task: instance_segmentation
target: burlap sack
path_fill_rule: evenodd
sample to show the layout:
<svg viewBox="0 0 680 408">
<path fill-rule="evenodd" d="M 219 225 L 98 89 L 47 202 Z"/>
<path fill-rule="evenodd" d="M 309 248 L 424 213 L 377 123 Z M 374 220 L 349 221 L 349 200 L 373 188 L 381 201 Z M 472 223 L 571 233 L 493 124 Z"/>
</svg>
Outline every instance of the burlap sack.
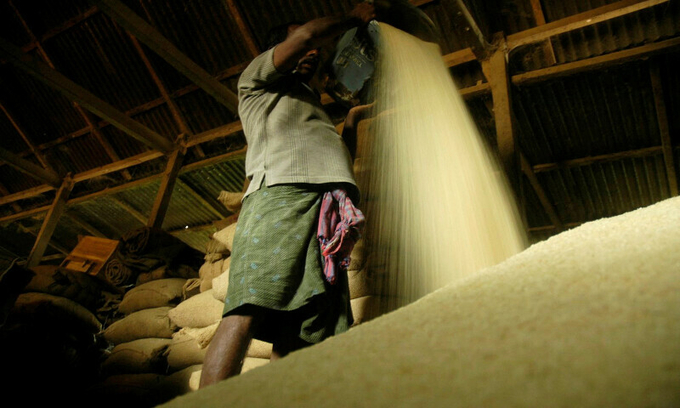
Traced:
<svg viewBox="0 0 680 408">
<path fill-rule="evenodd" d="M 353 326 L 355 326 L 368 321 L 378 316 L 379 314 L 379 307 L 380 297 L 371 295 L 369 296 L 365 296 L 353 299 L 350 300 L 354 322 Z"/>
<path fill-rule="evenodd" d="M 191 366 L 167 376 L 164 380 L 163 387 L 167 390 L 165 394 L 169 396 L 172 395 L 176 396 L 183 395 L 187 393 L 195 391 L 199 389 L 200 379 L 202 371 L 202 364 Z"/>
<path fill-rule="evenodd" d="M 251 357 L 245 357 L 241 373 L 243 373 L 256 369 L 265 365 L 269 363 L 271 361 L 268 359 L 259 358 Z"/>
<path fill-rule="evenodd" d="M 223 273 L 212 280 L 212 284 L 213 294 L 216 299 L 222 302 L 225 300 L 227 293 L 229 281 L 229 267 Z"/>
<path fill-rule="evenodd" d="M 369 268 L 365 268 L 361 270 L 348 270 L 350 300 L 366 296 L 376 295 L 376 288 L 375 279 L 369 275 Z"/>
<path fill-rule="evenodd" d="M 356 242 L 351 253 L 350 258 L 350 263 L 347 270 L 361 270 L 365 266 L 367 255 L 368 255 L 367 250 L 366 239 L 361 239 Z"/>
<path fill-rule="evenodd" d="M 205 250 L 206 256 L 214 254 L 222 255 L 222 257 L 226 257 L 230 255 L 230 250 L 222 243 L 216 240 L 212 239 L 207 242 L 206 247 L 206 252 Z"/>
<path fill-rule="evenodd" d="M 132 313 L 122 319 L 115 322 L 103 331 L 104 339 L 116 345 L 144 338 L 164 338 L 171 339 L 173 334 L 178 328 L 169 317 L 169 312 L 173 309 L 170 307 L 158 307 L 160 308 L 145 309 Z"/>
<path fill-rule="evenodd" d="M 150 281 L 132 289 L 125 294 L 118 308 L 120 312 L 126 315 L 140 310 L 159 307 L 173 307 L 180 303 L 183 298 L 183 287 L 187 280 L 180 278 L 169 278 Z"/>
<path fill-rule="evenodd" d="M 29 283 L 24 288 L 23 292 L 39 292 L 67 298 L 85 307 L 94 313 L 103 303 L 103 298 L 102 291 L 106 289 L 110 290 L 111 288 L 105 285 L 96 278 L 90 275 L 80 272 L 73 271 L 53 265 L 39 265 L 29 269 L 35 274 Z"/>
<path fill-rule="evenodd" d="M 155 373 L 164 374 L 167 370 L 167 362 L 164 353 L 172 341 L 171 339 L 153 338 L 145 338 L 119 344 L 114 347 L 111 353 L 102 364 L 102 371 L 105 375 L 109 375 L 131 373 Z"/>
<path fill-rule="evenodd" d="M 220 322 L 218 322 L 203 328 L 191 328 L 189 327 L 180 329 L 179 333 L 190 336 L 195 339 L 198 344 L 201 348 L 206 348 L 209 344 L 214 336 Z"/>
<path fill-rule="evenodd" d="M 20 294 L 15 302 L 13 307 L 10 312 L 10 316 L 14 319 L 23 322 L 58 321 L 62 322 L 66 326 L 70 325 L 94 333 L 100 332 L 102 324 L 93 313 L 81 305 L 69 299 L 44 293 L 32 292 Z"/>
<path fill-rule="evenodd" d="M 193 365 L 202 364 L 204 360 L 207 348 L 202 348 L 197 339 L 189 335 L 185 332 L 180 331 L 174 334 L 171 342 L 164 352 L 164 357 L 167 361 L 169 372 L 175 372 Z"/>
<path fill-rule="evenodd" d="M 239 212 L 242 206 L 242 202 L 241 201 L 244 195 L 244 192 L 234 192 L 222 191 L 218 197 L 218 199 L 230 212 L 235 213 Z"/>
<path fill-rule="evenodd" d="M 272 350 L 272 344 L 255 339 L 253 339 L 247 351 L 247 357 L 249 357 L 269 360 L 271 358 Z"/>
<path fill-rule="evenodd" d="M 192 279 L 188 279 L 183 286 L 182 293 L 184 301 L 200 293 L 201 293 L 200 288 L 202 280 L 199 278 Z"/>
<path fill-rule="evenodd" d="M 199 272 L 200 278 L 202 279 L 200 291 L 204 292 L 211 289 L 213 280 L 214 279 L 222 274 L 229 267 L 230 263 L 230 258 L 224 258 L 212 263 L 208 262 L 204 263 Z"/>
<path fill-rule="evenodd" d="M 200 328 L 209 326 L 221 320 L 224 303 L 214 298 L 212 289 L 194 296 L 182 302 L 176 307 L 170 310 L 168 315 L 174 324 L 180 328 L 189 327 Z"/>
<path fill-rule="evenodd" d="M 233 251 L 233 243 L 235 231 L 236 231 L 237 223 L 234 223 L 213 234 L 212 237 L 223 244 L 227 247 L 229 251 Z"/>
</svg>

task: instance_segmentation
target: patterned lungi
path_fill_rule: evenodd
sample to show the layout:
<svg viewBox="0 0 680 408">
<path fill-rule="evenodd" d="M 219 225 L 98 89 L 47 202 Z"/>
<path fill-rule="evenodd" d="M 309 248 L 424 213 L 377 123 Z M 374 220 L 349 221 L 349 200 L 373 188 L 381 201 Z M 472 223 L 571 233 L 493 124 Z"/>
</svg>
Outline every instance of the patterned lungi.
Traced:
<svg viewBox="0 0 680 408">
<path fill-rule="evenodd" d="M 303 340 L 310 343 L 317 343 L 328 337 L 347 331 L 353 322 L 350 305 L 347 273 L 341 273 L 336 283 L 330 286 L 323 274 L 324 264 L 317 235 L 319 214 L 323 193 L 328 189 L 309 185 L 283 185 L 268 187 L 264 186 L 245 198 L 237 224 L 231 257 L 229 283 L 223 315 L 240 314 L 244 305 L 253 305 L 271 310 L 254 338 L 269 342 L 275 342 L 284 330 L 288 333 L 295 333 Z"/>
</svg>

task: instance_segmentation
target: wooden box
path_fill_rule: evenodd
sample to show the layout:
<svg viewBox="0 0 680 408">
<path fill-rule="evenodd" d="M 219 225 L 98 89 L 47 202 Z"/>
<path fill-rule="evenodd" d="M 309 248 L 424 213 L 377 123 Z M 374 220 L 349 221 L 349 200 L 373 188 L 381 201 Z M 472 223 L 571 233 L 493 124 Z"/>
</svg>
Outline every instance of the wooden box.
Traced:
<svg viewBox="0 0 680 408">
<path fill-rule="evenodd" d="M 104 265 L 108 262 L 118 248 L 119 242 L 120 241 L 90 236 L 84 236 L 62 263 L 61 267 L 76 271 L 87 273 L 91 275 L 96 276 Z"/>
</svg>

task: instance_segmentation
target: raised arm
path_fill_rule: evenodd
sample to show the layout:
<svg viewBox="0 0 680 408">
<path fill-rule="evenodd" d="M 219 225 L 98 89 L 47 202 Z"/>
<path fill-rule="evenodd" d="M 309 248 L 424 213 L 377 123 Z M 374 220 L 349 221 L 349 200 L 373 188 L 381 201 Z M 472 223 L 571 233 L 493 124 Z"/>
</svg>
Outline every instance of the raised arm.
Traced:
<svg viewBox="0 0 680 408">
<path fill-rule="evenodd" d="M 351 28 L 367 23 L 376 17 L 375 9 L 373 5 L 362 2 L 346 15 L 331 17 L 324 17 L 310 21 L 298 27 L 288 35 L 286 39 L 275 48 L 273 58 L 274 66 L 281 72 L 287 72 L 294 69 L 299 61 L 305 54 L 311 50 L 319 48 L 335 37 Z"/>
</svg>

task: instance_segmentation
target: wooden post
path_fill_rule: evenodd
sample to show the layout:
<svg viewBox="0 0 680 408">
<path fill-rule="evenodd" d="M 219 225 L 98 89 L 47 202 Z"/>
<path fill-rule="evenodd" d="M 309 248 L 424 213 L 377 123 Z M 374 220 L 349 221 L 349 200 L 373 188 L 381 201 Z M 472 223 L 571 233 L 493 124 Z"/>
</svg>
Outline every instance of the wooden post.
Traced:
<svg viewBox="0 0 680 408">
<path fill-rule="evenodd" d="M 498 46 L 488 59 L 481 61 L 483 71 L 490 85 L 493 102 L 493 107 L 497 136 L 497 142 L 500 159 L 513 186 L 513 188 L 517 188 L 518 177 L 516 151 L 510 91 L 510 82 L 507 67 L 505 39 L 500 35 L 497 35 L 495 44 Z"/>
<path fill-rule="evenodd" d="M 161 229 L 164 218 L 167 212 L 171 197 L 183 160 L 186 148 L 182 146 L 171 153 L 168 158 L 168 163 L 160 184 L 159 190 L 148 221 L 147 226 L 154 228 Z"/>
<path fill-rule="evenodd" d="M 69 174 L 63 181 L 61 186 L 57 192 L 55 199 L 44 220 L 36 241 L 33 248 L 30 253 L 27 260 L 27 267 L 37 266 L 40 262 L 59 221 L 59 220 L 65 209 L 68 198 L 74 186 L 73 178 Z"/>
</svg>

